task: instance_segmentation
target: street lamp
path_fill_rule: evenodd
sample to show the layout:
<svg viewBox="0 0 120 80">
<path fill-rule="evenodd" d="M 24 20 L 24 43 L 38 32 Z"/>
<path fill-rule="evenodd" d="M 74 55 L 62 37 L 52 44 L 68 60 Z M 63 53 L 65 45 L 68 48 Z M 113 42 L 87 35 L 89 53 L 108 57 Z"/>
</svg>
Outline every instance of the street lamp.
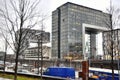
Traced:
<svg viewBox="0 0 120 80">
<path fill-rule="evenodd" d="M 39 52 L 40 46 L 40 40 L 38 34 L 37 36 L 38 42 L 37 40 L 38 48 L 38 64 L 37 62 L 38 66 L 37 64 L 38 70 L 38 75 L 39 73 L 39 58 L 40 50 Z"/>
<path fill-rule="evenodd" d="M 37 40 L 38 47 L 38 75 L 39 73 L 39 59 L 40 57 L 39 56 L 41 56 L 41 79 L 42 77 L 42 69 L 43 61 L 42 63 L 43 59 L 42 50 L 42 45 L 43 41 L 42 43 L 43 38 L 42 40 L 43 34 L 41 30 L 41 33 L 34 35 L 37 37 L 38 41 Z"/>
</svg>

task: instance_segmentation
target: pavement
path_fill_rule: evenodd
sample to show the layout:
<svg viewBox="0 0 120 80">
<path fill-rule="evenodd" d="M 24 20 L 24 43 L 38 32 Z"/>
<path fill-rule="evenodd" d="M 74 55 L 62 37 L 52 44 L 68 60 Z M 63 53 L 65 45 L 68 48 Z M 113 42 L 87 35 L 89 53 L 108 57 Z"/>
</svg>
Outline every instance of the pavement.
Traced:
<svg viewBox="0 0 120 80">
<path fill-rule="evenodd" d="M 0 78 L 0 80 L 12 80 L 10 79 L 4 78 Z"/>
</svg>

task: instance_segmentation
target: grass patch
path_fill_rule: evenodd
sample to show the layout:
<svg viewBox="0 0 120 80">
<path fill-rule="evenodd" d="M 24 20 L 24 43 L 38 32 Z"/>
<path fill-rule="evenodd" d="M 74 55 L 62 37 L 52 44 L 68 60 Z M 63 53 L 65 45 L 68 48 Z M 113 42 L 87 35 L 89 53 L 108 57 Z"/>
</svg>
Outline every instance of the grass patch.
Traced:
<svg viewBox="0 0 120 80">
<path fill-rule="evenodd" d="M 0 73 L 0 77 L 4 78 L 13 79 L 14 77 L 14 76 L 10 74 L 8 75 L 9 74 Z"/>
<path fill-rule="evenodd" d="M 40 78 L 36 78 L 32 77 L 22 76 L 18 75 L 17 78 L 17 80 L 40 80 Z M 14 80 L 12 79 L 14 79 L 14 75 L 10 74 L 8 74 L 0 73 L 0 77 L 10 79 Z"/>
</svg>

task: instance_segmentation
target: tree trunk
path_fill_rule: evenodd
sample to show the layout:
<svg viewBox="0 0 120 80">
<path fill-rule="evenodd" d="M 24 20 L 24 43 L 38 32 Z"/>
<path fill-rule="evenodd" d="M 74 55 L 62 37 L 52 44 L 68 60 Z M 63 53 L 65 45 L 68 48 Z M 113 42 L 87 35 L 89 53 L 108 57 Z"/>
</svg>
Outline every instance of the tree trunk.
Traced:
<svg viewBox="0 0 120 80">
<path fill-rule="evenodd" d="M 114 61 L 112 56 L 111 64 L 112 74 L 112 80 L 114 80 Z"/>
<path fill-rule="evenodd" d="M 114 63 L 113 56 L 114 58 L 113 53 L 113 40 L 114 42 L 113 38 L 114 34 L 113 33 L 113 26 L 112 19 L 112 15 L 110 15 L 110 22 L 111 34 L 111 48 L 110 52 L 111 50 L 110 56 L 111 54 L 111 63 L 112 75 L 112 80 L 114 80 Z"/>
<path fill-rule="evenodd" d="M 7 52 L 5 50 L 4 61 L 4 74 L 5 72 L 6 63 L 5 65 L 6 62 L 6 54 Z"/>
<path fill-rule="evenodd" d="M 18 63 L 18 53 L 17 51 L 15 62 L 15 69 L 14 76 L 14 80 L 17 80 L 17 75 Z"/>
</svg>

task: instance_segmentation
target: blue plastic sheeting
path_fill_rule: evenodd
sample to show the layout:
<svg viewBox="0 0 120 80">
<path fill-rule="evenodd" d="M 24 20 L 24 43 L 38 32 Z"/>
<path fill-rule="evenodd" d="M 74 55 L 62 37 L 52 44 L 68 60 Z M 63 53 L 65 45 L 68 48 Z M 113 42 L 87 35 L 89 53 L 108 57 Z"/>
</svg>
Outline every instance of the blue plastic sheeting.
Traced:
<svg viewBox="0 0 120 80">
<path fill-rule="evenodd" d="M 44 75 L 53 76 L 66 78 L 70 78 L 74 79 L 75 77 L 75 69 L 70 67 L 50 67 L 43 73 Z"/>
</svg>

